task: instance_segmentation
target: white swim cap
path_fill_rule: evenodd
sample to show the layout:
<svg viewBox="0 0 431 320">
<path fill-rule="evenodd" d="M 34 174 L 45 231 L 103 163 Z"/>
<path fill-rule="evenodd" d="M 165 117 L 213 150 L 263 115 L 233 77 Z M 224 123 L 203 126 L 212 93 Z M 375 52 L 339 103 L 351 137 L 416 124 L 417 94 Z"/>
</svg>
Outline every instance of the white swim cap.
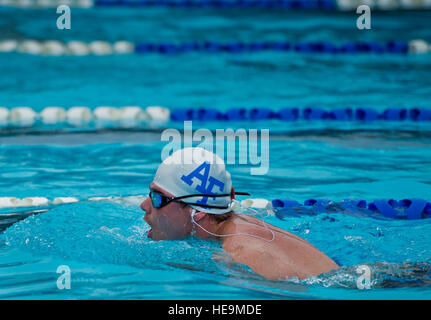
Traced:
<svg viewBox="0 0 431 320">
<path fill-rule="evenodd" d="M 204 206 L 191 205 L 199 211 L 214 214 L 222 214 L 232 211 L 232 204 L 231 193 L 232 183 L 230 174 L 226 171 L 224 161 L 215 154 L 201 148 L 195 147 L 193 148 L 186 148 L 177 151 L 163 161 L 158 168 L 153 183 L 170 193 L 176 197 L 199 194 L 227 194 L 227 196 L 219 197 L 204 197 L 200 196 L 187 198 L 180 200 L 186 203 L 197 203 Z M 222 208 L 209 208 L 204 205 L 224 207 Z"/>
</svg>

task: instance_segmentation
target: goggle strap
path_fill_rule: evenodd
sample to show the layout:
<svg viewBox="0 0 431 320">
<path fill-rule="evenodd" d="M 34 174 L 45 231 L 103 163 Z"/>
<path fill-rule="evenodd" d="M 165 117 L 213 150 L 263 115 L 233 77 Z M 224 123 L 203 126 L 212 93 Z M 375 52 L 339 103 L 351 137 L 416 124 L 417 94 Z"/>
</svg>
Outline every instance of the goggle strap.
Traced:
<svg viewBox="0 0 431 320">
<path fill-rule="evenodd" d="M 162 199 L 161 207 L 166 205 L 171 202 L 184 203 L 188 205 L 193 205 L 202 207 L 206 208 L 223 209 L 228 209 L 230 205 L 226 206 L 221 206 L 207 205 L 195 203 L 190 203 L 184 202 L 179 200 L 187 198 L 198 197 L 221 197 L 232 196 L 232 194 L 196 194 L 188 195 L 172 198 L 170 198 L 156 191 L 154 192 L 157 193 L 161 195 L 163 200 L 163 198 L 168 199 L 163 205 L 163 201 Z M 250 194 L 246 192 L 236 192 L 233 194 L 238 195 L 246 195 L 250 196 Z M 153 192 L 152 190 L 151 193 Z"/>
<path fill-rule="evenodd" d="M 176 200 L 182 199 L 190 197 L 222 197 L 231 196 L 231 194 L 215 194 L 217 195 L 209 194 L 196 194 L 194 195 L 188 195 L 179 197 L 172 199 L 172 201 L 177 202 Z M 230 205 L 226 206 L 222 206 L 206 205 L 195 203 L 190 203 L 179 201 L 178 202 L 186 203 L 187 205 L 191 205 L 200 206 L 206 208 L 224 209 L 228 209 Z M 235 192 L 235 195 L 246 195 L 250 196 L 250 194 L 246 192 Z"/>
<path fill-rule="evenodd" d="M 223 209 L 227 209 L 229 208 L 229 204 L 228 206 L 221 206 L 207 205 L 195 203 L 189 203 L 180 201 L 176 201 L 174 200 L 171 202 L 176 202 L 185 204 L 190 205 L 198 206 L 206 208 Z"/>
<path fill-rule="evenodd" d="M 195 194 L 182 196 L 173 198 L 172 200 L 178 200 L 186 198 L 197 197 L 222 197 L 231 196 L 230 192 L 229 194 Z M 238 195 L 246 195 L 250 196 L 250 194 L 246 192 L 236 192 L 233 194 Z"/>
</svg>

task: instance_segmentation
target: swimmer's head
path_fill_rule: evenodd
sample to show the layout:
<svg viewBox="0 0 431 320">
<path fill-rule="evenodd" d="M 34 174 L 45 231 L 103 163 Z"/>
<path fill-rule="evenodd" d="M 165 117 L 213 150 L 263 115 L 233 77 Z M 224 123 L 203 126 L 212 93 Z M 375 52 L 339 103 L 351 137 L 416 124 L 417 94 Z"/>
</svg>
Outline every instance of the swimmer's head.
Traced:
<svg viewBox="0 0 431 320">
<path fill-rule="evenodd" d="M 226 171 L 224 161 L 216 155 L 201 148 L 186 148 L 173 153 L 161 163 L 150 186 L 150 196 L 141 204 L 141 208 L 146 212 L 144 219 L 152 228 L 148 236 L 155 240 L 176 239 L 189 235 L 194 229 L 194 223 L 202 223 L 209 224 L 208 228 L 228 218 L 232 211 L 232 200 L 234 196 L 230 174 Z M 191 220 L 192 209 L 196 209 L 193 220 Z M 208 235 L 198 235 L 204 237 Z"/>
</svg>

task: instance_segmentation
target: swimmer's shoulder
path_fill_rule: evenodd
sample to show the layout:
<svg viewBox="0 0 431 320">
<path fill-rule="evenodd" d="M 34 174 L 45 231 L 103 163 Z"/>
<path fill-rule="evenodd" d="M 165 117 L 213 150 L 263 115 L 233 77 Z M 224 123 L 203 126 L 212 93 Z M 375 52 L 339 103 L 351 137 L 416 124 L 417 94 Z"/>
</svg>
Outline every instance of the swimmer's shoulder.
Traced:
<svg viewBox="0 0 431 320">
<path fill-rule="evenodd" d="M 294 239 L 303 242 L 307 241 L 296 235 L 285 230 L 275 226 L 256 217 L 251 216 L 246 214 L 241 214 L 235 213 L 232 219 L 226 223 L 225 233 L 246 233 L 253 232 L 253 234 L 260 236 L 266 239 L 271 239 L 272 236 L 271 231 L 274 232 L 275 237 L 279 240 L 285 238 Z"/>
<path fill-rule="evenodd" d="M 235 236 L 231 237 L 228 237 L 223 240 L 223 249 L 231 255 L 233 261 L 246 265 L 252 269 L 253 271 L 269 280 L 276 280 L 285 279 L 286 276 L 298 276 L 297 272 L 294 267 L 291 266 L 280 259 L 280 255 L 275 251 L 269 249 L 264 241 L 258 239 L 245 236 Z"/>
</svg>

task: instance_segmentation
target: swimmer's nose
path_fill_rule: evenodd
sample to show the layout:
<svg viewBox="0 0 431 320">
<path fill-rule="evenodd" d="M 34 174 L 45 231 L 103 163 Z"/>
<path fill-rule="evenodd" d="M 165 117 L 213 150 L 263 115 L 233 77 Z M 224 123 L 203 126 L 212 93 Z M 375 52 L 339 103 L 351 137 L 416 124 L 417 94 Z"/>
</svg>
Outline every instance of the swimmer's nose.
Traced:
<svg viewBox="0 0 431 320">
<path fill-rule="evenodd" d="M 149 214 L 151 211 L 151 202 L 149 197 L 148 197 L 141 203 L 140 207 L 142 210 Z"/>
</svg>

